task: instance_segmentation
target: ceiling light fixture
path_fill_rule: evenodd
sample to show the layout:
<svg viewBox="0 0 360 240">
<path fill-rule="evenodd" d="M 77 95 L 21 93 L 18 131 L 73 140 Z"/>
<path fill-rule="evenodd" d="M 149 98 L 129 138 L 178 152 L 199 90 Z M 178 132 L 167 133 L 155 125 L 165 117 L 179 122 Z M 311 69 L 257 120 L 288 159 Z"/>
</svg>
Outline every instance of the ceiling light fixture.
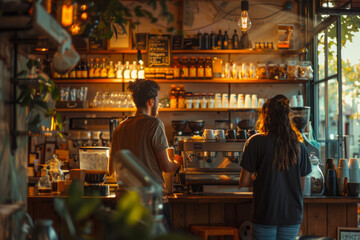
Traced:
<svg viewBox="0 0 360 240">
<path fill-rule="evenodd" d="M 242 0 L 241 5 L 241 15 L 238 22 L 238 25 L 242 32 L 244 32 L 248 31 L 251 27 L 252 24 L 248 14 L 249 6 L 249 2 L 246 0 Z"/>
</svg>

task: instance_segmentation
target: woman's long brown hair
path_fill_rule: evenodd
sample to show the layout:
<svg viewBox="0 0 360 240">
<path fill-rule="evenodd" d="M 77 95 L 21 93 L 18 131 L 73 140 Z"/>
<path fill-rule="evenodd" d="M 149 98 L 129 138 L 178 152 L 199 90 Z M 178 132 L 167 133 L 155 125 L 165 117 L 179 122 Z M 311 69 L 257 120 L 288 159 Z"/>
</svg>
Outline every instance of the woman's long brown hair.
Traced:
<svg viewBox="0 0 360 240">
<path fill-rule="evenodd" d="M 290 113 L 289 100 L 283 95 L 277 95 L 271 99 L 267 100 L 264 104 L 262 108 L 257 122 L 256 127 L 259 133 L 266 135 L 272 133 L 276 136 L 275 140 L 274 155 L 273 162 L 279 170 L 288 170 L 290 166 L 291 166 L 297 163 L 297 157 L 300 151 L 300 147 L 299 142 L 302 142 L 303 140 L 302 136 L 295 126 L 290 120 Z"/>
</svg>

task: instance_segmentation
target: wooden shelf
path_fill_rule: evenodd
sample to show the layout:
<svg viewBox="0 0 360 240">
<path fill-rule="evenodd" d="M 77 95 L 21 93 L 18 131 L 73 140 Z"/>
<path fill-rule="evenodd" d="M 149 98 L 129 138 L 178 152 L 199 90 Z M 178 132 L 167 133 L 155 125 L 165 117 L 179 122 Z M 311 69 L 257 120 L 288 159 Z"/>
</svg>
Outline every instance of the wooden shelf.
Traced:
<svg viewBox="0 0 360 240">
<path fill-rule="evenodd" d="M 228 83 L 239 84 L 302 84 L 307 82 L 310 80 L 284 80 L 262 79 L 173 79 L 169 80 L 163 79 L 150 79 L 160 83 L 209 83 L 224 84 Z M 99 79 L 96 78 L 92 79 L 57 79 L 53 81 L 58 84 L 63 84 L 67 83 L 68 84 L 85 83 L 89 84 L 94 83 L 121 83 L 125 82 L 121 79 L 107 78 L 101 78 Z"/>
<path fill-rule="evenodd" d="M 123 50 L 101 50 L 83 51 L 78 51 L 79 54 L 87 54 L 91 55 L 102 54 L 137 54 L 137 51 L 139 50 L 133 49 L 135 50 L 131 49 L 126 50 L 127 49 Z M 147 53 L 147 50 L 141 50 L 142 55 L 143 54 Z"/>
<path fill-rule="evenodd" d="M 200 53 L 209 54 L 273 54 L 288 55 L 305 54 L 306 50 L 305 49 L 295 50 L 291 50 L 281 49 L 277 50 L 269 49 L 241 49 L 219 50 L 195 50 L 189 49 L 191 50 L 171 50 L 172 55 L 173 54 L 202 54 Z M 127 49 L 123 50 L 104 50 L 82 51 L 77 51 L 81 54 L 87 54 L 91 55 L 102 54 L 136 54 L 138 50 L 134 49 L 135 50 L 131 49 L 125 50 Z M 141 50 L 142 55 L 143 54 L 147 54 L 147 50 Z"/>
<path fill-rule="evenodd" d="M 172 50 L 171 53 L 176 54 L 198 54 L 202 53 L 209 54 L 271 54 L 290 55 L 305 54 L 306 50 L 305 49 L 297 50 L 285 50 L 279 49 L 281 50 L 263 49 L 232 49 L 230 50 Z"/>
<path fill-rule="evenodd" d="M 177 109 L 165 108 L 161 108 L 160 107 L 159 112 L 218 112 L 239 111 L 258 111 L 261 109 L 259 108 L 212 108 L 200 109 L 202 108 L 196 109 Z M 135 112 L 137 108 L 59 108 L 55 110 L 58 112 L 100 112 L 98 113 L 105 112 Z"/>
</svg>

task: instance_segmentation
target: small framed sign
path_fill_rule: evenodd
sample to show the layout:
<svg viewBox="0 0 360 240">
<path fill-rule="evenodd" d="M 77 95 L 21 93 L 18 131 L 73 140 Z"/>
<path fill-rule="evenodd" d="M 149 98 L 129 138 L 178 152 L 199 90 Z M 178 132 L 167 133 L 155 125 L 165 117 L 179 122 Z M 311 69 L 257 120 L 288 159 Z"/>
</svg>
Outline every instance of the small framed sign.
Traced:
<svg viewBox="0 0 360 240">
<path fill-rule="evenodd" d="M 169 35 L 150 35 L 148 39 L 148 65 L 149 67 L 170 66 L 171 56 L 170 57 L 171 40 L 171 36 Z"/>
<path fill-rule="evenodd" d="M 359 240 L 360 238 L 360 228 L 344 227 L 338 227 L 337 230 L 337 240 Z"/>
<path fill-rule="evenodd" d="M 130 23 L 129 20 L 127 24 L 125 24 L 126 33 L 123 29 L 119 24 L 114 23 L 114 27 L 116 28 L 116 32 L 115 32 L 110 40 L 108 40 L 108 49 L 115 49 L 113 50 L 120 49 L 131 49 L 131 34 Z"/>
</svg>

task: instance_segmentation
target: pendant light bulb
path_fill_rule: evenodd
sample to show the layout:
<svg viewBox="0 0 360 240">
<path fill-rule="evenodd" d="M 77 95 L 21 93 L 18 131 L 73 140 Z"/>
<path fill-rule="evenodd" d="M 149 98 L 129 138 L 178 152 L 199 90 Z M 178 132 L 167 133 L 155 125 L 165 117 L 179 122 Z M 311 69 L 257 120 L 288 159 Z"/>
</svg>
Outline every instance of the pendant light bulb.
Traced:
<svg viewBox="0 0 360 240">
<path fill-rule="evenodd" d="M 249 6 L 249 4 L 247 0 L 243 0 L 241 3 L 241 15 L 238 21 L 238 25 L 241 31 L 244 32 L 248 31 L 251 27 L 252 24 L 248 14 Z"/>
</svg>

